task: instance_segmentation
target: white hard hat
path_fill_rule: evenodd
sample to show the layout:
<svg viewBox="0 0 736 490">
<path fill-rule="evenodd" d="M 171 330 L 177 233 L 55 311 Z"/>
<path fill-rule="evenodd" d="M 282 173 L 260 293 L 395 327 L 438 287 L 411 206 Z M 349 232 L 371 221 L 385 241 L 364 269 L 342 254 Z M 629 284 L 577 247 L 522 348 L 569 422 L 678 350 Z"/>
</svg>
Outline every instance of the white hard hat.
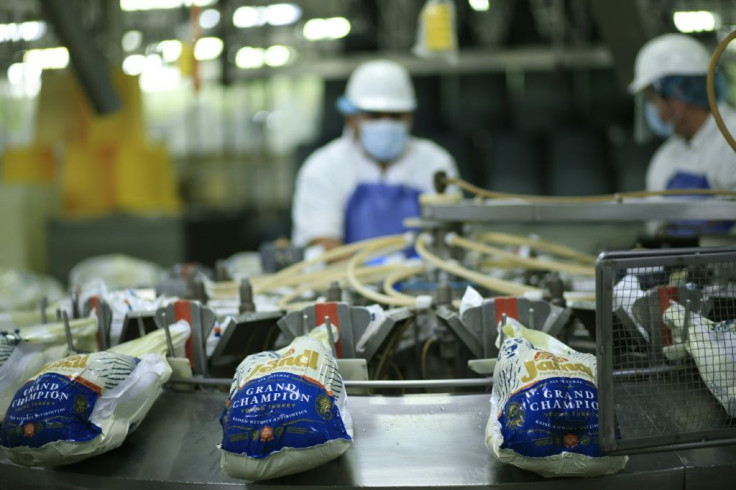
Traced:
<svg viewBox="0 0 736 490">
<path fill-rule="evenodd" d="M 377 112 L 412 112 L 416 107 L 416 98 L 410 77 L 407 70 L 397 63 L 387 60 L 377 60 L 364 63 L 354 70 L 347 83 L 346 96 L 349 102 L 362 111 Z"/>
<path fill-rule="evenodd" d="M 640 48 L 635 61 L 634 79 L 628 87 L 630 93 L 636 93 L 642 90 L 659 78 L 671 75 L 706 75 L 710 59 L 710 54 L 703 44 L 691 37 L 683 34 L 665 34 L 653 38 Z"/>
</svg>

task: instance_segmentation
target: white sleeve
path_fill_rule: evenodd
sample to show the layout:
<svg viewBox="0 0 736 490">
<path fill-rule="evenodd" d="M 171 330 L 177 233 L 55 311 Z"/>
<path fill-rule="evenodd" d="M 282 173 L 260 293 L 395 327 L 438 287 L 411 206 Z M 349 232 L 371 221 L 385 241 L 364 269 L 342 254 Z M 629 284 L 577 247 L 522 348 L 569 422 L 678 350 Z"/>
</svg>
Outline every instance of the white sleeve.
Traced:
<svg viewBox="0 0 736 490">
<path fill-rule="evenodd" d="M 327 157 L 323 151 L 318 151 L 308 158 L 298 173 L 292 210 L 293 229 L 292 234 L 292 242 L 297 246 L 305 246 L 316 237 L 327 237 L 342 240 L 344 213 L 339 192 L 336 192 L 334 177 L 324 170 L 329 165 L 324 165 L 323 159 Z"/>
<path fill-rule="evenodd" d="M 717 159 L 718 160 L 712 163 L 717 166 L 714 173 L 715 180 L 710 185 L 715 189 L 736 191 L 736 154 L 727 143 L 724 142 L 724 151 L 722 157 Z"/>
<path fill-rule="evenodd" d="M 651 191 L 665 190 L 667 182 L 674 171 L 671 166 L 672 156 L 669 150 L 669 142 L 665 142 L 656 151 L 651 160 L 646 172 L 646 190 Z"/>
</svg>

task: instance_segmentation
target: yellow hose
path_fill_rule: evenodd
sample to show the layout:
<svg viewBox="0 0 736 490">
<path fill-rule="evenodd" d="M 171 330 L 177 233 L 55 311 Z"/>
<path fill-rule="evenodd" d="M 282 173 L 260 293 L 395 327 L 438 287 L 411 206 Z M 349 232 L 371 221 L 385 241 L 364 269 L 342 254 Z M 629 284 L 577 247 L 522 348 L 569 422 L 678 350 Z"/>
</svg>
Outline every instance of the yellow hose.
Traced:
<svg viewBox="0 0 736 490">
<path fill-rule="evenodd" d="M 494 247 L 474 242 L 453 234 L 449 236 L 449 244 L 469 250 L 473 250 L 482 253 L 502 257 L 520 266 L 535 270 L 545 270 L 561 272 L 580 275 L 591 276 L 595 276 L 595 267 L 552 261 L 545 261 L 529 258 L 520 257 L 510 252 Z"/>
<path fill-rule="evenodd" d="M 399 281 L 406 278 L 420 273 L 425 270 L 425 266 L 423 265 L 411 266 L 413 267 L 402 266 L 401 269 L 386 276 L 383 281 L 383 289 L 384 293 L 390 296 L 398 297 L 408 299 L 413 297 L 400 292 L 394 289 L 394 285 Z"/>
<path fill-rule="evenodd" d="M 437 337 L 430 337 L 424 344 L 422 349 L 421 356 L 421 371 L 422 379 L 427 379 L 426 366 L 427 359 L 430 347 L 437 342 Z"/>
<path fill-rule="evenodd" d="M 345 268 L 341 269 L 330 274 L 320 277 L 316 280 L 303 284 L 293 291 L 281 297 L 278 303 L 278 309 L 287 309 L 290 302 L 300 296 L 307 291 L 327 287 L 331 282 L 345 279 L 347 272 Z M 372 276 L 377 275 L 381 278 L 388 272 L 393 271 L 398 268 L 403 267 L 399 264 L 388 264 L 374 267 L 364 267 L 357 270 L 355 275 L 362 276 Z"/>
<path fill-rule="evenodd" d="M 324 278 L 331 277 L 336 274 L 340 275 L 344 275 L 345 264 L 339 263 L 337 264 L 332 264 L 322 270 L 303 274 L 299 274 L 282 277 L 279 281 L 271 282 L 269 287 L 260 292 L 271 290 L 283 287 L 290 287 L 306 283 L 310 283 L 323 280 Z"/>
<path fill-rule="evenodd" d="M 261 293 L 283 287 L 290 287 L 296 284 L 313 281 L 328 276 L 335 271 L 340 270 L 344 270 L 344 264 L 338 263 L 331 264 L 324 269 L 306 274 L 295 274 L 282 277 L 277 280 L 271 280 L 272 276 L 262 276 L 262 278 L 252 278 L 251 281 L 253 288 Z M 236 281 L 226 281 L 216 282 L 206 279 L 205 284 L 207 293 L 210 299 L 226 297 L 235 297 L 239 295 L 239 291 L 240 283 Z M 267 288 L 258 288 L 258 279 L 269 278 L 269 283 Z"/>
<path fill-rule="evenodd" d="M 417 240 L 415 244 L 415 248 L 417 252 L 425 261 L 434 265 L 441 269 L 463 278 L 470 280 L 488 289 L 507 295 L 516 296 L 520 296 L 526 293 L 538 293 L 541 295 L 542 291 L 537 288 L 499 279 L 489 277 L 474 271 L 465 268 L 457 264 L 450 263 L 430 253 L 426 247 L 426 235 L 421 235 Z"/>
<path fill-rule="evenodd" d="M 561 244 L 541 239 L 534 239 L 522 236 L 496 232 L 484 232 L 478 236 L 478 240 L 494 243 L 517 246 L 526 246 L 539 251 L 551 253 L 560 256 L 574 259 L 587 264 L 595 264 L 596 257 L 576 250 Z"/>
<path fill-rule="evenodd" d="M 714 81 L 715 77 L 715 71 L 721 56 L 726 47 L 732 40 L 736 38 L 736 31 L 733 31 L 720 42 L 713 54 L 707 72 L 707 83 L 706 81 L 708 99 L 711 112 L 719 129 L 726 140 L 733 150 L 736 151 L 736 142 L 724 122 L 719 110 L 716 98 Z"/>
<path fill-rule="evenodd" d="M 485 259 L 479 262 L 479 267 L 487 269 L 489 268 L 504 269 L 511 269 L 515 268 L 515 265 L 505 260 Z"/>
<path fill-rule="evenodd" d="M 705 195 L 716 195 L 736 197 L 736 191 L 732 191 L 713 189 L 674 189 L 659 191 L 637 191 L 595 196 L 572 196 L 568 197 L 531 195 L 497 192 L 478 187 L 460 178 L 447 177 L 446 182 L 449 185 L 453 184 L 473 194 L 490 199 L 516 199 L 535 203 L 584 203 L 615 202 L 625 199 L 660 196 Z"/>
<path fill-rule="evenodd" d="M 327 262 L 346 257 L 368 246 L 385 243 L 391 243 L 391 240 L 403 235 L 392 235 L 394 236 L 381 237 L 357 242 L 350 244 L 337 247 L 311 259 L 302 261 L 286 268 L 274 274 L 260 278 L 256 278 L 252 279 L 254 294 L 279 287 L 280 280 L 293 275 L 307 267 L 322 262 Z"/>
<path fill-rule="evenodd" d="M 415 298 L 408 299 L 391 296 L 379 293 L 371 290 L 364 286 L 358 279 L 356 275 L 356 269 L 357 265 L 362 263 L 370 256 L 381 250 L 388 252 L 397 251 L 407 247 L 407 242 L 404 236 L 392 236 L 384 242 L 376 242 L 365 247 L 350 259 L 347 266 L 347 278 L 351 286 L 360 294 L 366 298 L 379 303 L 395 306 L 400 306 L 411 307 L 415 305 Z"/>
</svg>

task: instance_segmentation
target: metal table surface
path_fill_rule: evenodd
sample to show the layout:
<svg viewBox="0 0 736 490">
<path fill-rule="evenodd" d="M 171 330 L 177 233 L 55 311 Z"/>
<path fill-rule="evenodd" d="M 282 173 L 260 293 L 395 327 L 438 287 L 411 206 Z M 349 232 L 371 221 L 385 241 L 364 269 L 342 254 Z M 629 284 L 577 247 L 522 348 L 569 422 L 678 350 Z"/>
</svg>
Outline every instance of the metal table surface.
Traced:
<svg viewBox="0 0 736 490">
<path fill-rule="evenodd" d="M 675 489 L 698 484 L 698 488 L 719 488 L 736 467 L 736 447 L 684 451 L 682 456 L 673 452 L 631 456 L 627 466 L 621 473 L 594 479 L 547 479 L 499 462 L 490 453 L 484 443 L 484 431 L 489 412 L 488 394 L 447 395 L 443 394 L 350 397 L 349 404 L 355 426 L 355 444 L 342 457 L 310 471 L 266 482 L 254 483 L 231 479 L 219 471 L 219 451 L 216 446 L 222 436 L 218 419 L 227 395 L 218 391 L 165 392 L 153 407 L 147 418 L 119 449 L 79 463 L 50 469 L 20 467 L 0 457 L 0 489 L 32 488 L 185 489 L 283 488 L 295 486 L 318 488 L 388 488 L 403 487 L 474 488 L 530 486 L 549 489 L 620 488 Z"/>
</svg>

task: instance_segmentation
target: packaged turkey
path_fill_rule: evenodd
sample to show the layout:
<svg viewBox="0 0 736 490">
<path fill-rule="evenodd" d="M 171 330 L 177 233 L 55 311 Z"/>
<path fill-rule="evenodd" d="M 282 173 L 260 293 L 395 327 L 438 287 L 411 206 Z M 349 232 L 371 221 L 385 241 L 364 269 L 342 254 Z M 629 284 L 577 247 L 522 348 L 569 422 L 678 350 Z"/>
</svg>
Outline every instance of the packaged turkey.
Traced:
<svg viewBox="0 0 736 490">
<path fill-rule="evenodd" d="M 63 358 L 69 354 L 66 338 L 66 332 L 62 323 L 58 322 L 16 329 L 12 332 L 0 332 L 0 420 L 2 420 L 11 401 L 16 392 L 29 378 L 40 370 L 46 364 Z M 70 330 L 75 341 L 75 348 L 86 351 L 96 350 L 96 342 L 95 337 L 97 330 L 95 318 L 84 318 L 70 321 Z"/>
<path fill-rule="evenodd" d="M 11 461 L 26 466 L 50 466 L 74 463 L 119 447 L 129 433 L 139 425 L 162 391 L 162 385 L 170 378 L 171 370 L 164 356 L 167 350 L 165 330 L 159 329 L 143 337 L 116 346 L 106 351 L 87 354 L 75 354 L 47 365 L 24 384 L 16 393 L 8 409 L 0 431 L 0 443 Z M 174 348 L 180 351 L 190 333 L 189 325 L 182 321 L 169 326 Z"/>
<path fill-rule="evenodd" d="M 324 325 L 313 330 L 310 335 L 298 337 L 289 345 L 277 351 L 264 352 L 248 356 L 238 367 L 231 386 L 230 393 L 220 420 L 224 431 L 221 448 L 221 468 L 228 476 L 249 480 L 263 480 L 300 472 L 316 467 L 342 455 L 353 443 L 352 421 L 346 407 L 347 400 L 344 385 L 331 352 Z"/>
<path fill-rule="evenodd" d="M 596 358 L 592 355 L 577 352 L 558 340 L 542 332 L 525 328 L 512 318 L 502 327 L 505 339 L 500 347 L 491 398 L 491 413 L 486 429 L 486 446 L 502 461 L 547 477 L 562 476 L 595 476 L 617 472 L 626 465 L 627 456 L 603 456 L 599 446 L 598 419 L 598 398 L 596 386 Z"/>
</svg>

